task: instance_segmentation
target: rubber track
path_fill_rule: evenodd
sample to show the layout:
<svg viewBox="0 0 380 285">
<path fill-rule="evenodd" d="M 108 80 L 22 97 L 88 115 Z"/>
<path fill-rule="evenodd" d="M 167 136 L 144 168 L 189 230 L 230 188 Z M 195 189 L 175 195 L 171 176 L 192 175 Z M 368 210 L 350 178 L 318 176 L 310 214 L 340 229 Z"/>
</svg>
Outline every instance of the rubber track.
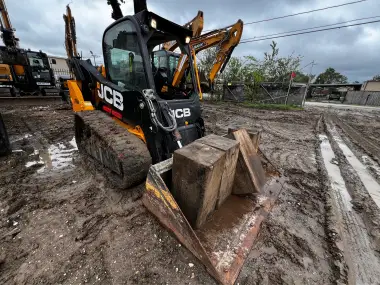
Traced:
<svg viewBox="0 0 380 285">
<path fill-rule="evenodd" d="M 86 160 L 94 164 L 97 169 L 101 168 L 110 183 L 116 187 L 124 189 L 140 183 L 145 180 L 152 161 L 150 154 L 144 142 L 118 124 L 109 115 L 97 110 L 95 111 L 80 112 L 75 114 L 75 133 L 78 146 L 80 152 L 85 155 Z"/>
</svg>

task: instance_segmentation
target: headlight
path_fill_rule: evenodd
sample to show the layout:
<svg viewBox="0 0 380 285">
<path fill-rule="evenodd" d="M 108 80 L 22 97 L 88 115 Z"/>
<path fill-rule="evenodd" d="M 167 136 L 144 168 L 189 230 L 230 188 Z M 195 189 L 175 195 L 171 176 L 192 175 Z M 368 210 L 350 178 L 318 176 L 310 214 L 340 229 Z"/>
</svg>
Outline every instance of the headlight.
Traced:
<svg viewBox="0 0 380 285">
<path fill-rule="evenodd" d="M 188 35 L 185 39 L 185 41 L 188 45 L 189 44 L 191 39 Z"/>
<path fill-rule="evenodd" d="M 150 26 L 155 29 L 157 29 L 157 23 L 155 19 L 151 19 L 150 22 Z"/>
</svg>

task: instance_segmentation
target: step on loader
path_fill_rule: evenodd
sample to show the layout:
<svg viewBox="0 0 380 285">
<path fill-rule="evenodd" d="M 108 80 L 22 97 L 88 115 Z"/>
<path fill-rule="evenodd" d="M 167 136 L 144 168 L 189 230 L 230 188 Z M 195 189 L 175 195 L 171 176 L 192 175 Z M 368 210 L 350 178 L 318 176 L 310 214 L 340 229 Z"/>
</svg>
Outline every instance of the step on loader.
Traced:
<svg viewBox="0 0 380 285">
<path fill-rule="evenodd" d="M 192 34 L 190 30 L 167 20 L 144 9 L 132 16 L 120 17 L 105 30 L 103 37 L 104 70 L 99 71 L 88 61 L 80 59 L 73 51 L 75 46 L 73 25 L 66 25 L 66 44 L 68 56 L 68 64 L 76 79 L 68 81 L 71 102 L 75 115 L 75 136 L 80 153 L 84 160 L 102 171 L 111 184 L 116 187 L 126 189 L 146 180 L 146 190 L 143 196 L 143 203 L 149 210 L 171 232 L 204 264 L 212 276 L 222 284 L 233 284 L 255 240 L 261 223 L 273 205 L 284 184 L 283 177 L 268 163 L 262 164 L 258 151 L 259 134 L 249 134 L 246 130 L 232 129 L 224 137 L 213 135 L 206 136 L 201 112 L 199 83 L 191 50 L 189 46 Z M 182 53 L 189 58 L 182 84 L 162 91 L 162 81 L 169 85 L 167 70 L 157 67 L 154 54 L 166 43 L 176 41 Z M 67 6 L 66 23 L 73 21 L 71 10 Z"/>
</svg>

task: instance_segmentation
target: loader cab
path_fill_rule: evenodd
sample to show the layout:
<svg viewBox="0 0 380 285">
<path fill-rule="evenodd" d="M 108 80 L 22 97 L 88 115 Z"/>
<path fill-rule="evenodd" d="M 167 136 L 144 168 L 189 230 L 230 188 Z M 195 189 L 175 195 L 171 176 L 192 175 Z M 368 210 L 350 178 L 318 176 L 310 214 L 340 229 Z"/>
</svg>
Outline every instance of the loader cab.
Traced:
<svg viewBox="0 0 380 285">
<path fill-rule="evenodd" d="M 128 90 L 134 90 L 141 91 L 145 89 L 153 89 L 162 100 L 189 99 L 194 96 L 198 96 L 198 91 L 196 87 L 195 74 L 191 60 L 186 79 L 190 84 L 184 85 L 176 88 L 171 85 L 172 80 L 175 69 L 179 61 L 179 55 L 174 53 L 168 54 L 167 51 L 159 50 L 164 43 L 175 40 L 178 44 L 182 54 L 186 55 L 191 58 L 190 50 L 188 45 L 191 37 L 191 31 L 167 20 L 153 13 L 147 11 L 143 11 L 133 16 L 127 16 L 117 21 L 113 24 L 105 31 L 103 39 L 103 49 L 106 72 L 108 79 L 118 86 Z"/>
</svg>

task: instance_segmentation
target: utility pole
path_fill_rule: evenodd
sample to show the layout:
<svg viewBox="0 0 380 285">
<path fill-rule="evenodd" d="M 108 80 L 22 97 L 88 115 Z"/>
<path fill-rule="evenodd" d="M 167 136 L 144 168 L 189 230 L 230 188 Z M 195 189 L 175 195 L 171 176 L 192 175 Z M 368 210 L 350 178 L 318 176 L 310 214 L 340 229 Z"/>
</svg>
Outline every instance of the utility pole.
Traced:
<svg viewBox="0 0 380 285">
<path fill-rule="evenodd" d="M 317 65 L 317 63 L 315 63 L 314 59 L 311 64 L 311 67 L 309 77 L 309 84 L 311 80 L 312 70 L 314 65 Z"/>
<path fill-rule="evenodd" d="M 290 91 L 293 81 L 293 80 L 296 75 L 293 70 L 290 76 L 290 80 L 288 89 L 285 101 L 285 105 L 287 105 L 288 101 L 288 99 Z"/>
<path fill-rule="evenodd" d="M 100 56 L 95 54 L 91 51 L 90 50 L 91 56 L 93 57 L 94 63 L 95 68 L 96 66 L 96 58 L 100 57 Z"/>
<path fill-rule="evenodd" d="M 314 64 L 315 65 L 317 65 L 314 60 L 311 63 L 311 65 L 309 77 L 308 82 L 304 95 L 302 102 L 302 108 L 305 104 L 306 98 L 308 92 L 309 92 L 311 81 L 312 72 Z"/>
</svg>

